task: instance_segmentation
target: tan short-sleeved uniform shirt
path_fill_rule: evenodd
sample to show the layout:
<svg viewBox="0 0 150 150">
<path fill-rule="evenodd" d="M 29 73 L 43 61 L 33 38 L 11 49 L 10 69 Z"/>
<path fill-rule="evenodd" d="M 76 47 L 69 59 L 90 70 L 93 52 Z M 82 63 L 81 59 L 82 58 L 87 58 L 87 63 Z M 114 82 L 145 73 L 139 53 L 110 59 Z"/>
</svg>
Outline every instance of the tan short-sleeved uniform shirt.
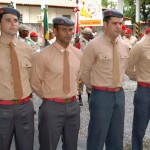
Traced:
<svg viewBox="0 0 150 150">
<path fill-rule="evenodd" d="M 130 78 L 130 79 L 135 80 L 139 82 L 143 82 L 150 83 L 150 36 L 147 36 L 146 38 L 136 43 L 133 47 L 130 52 L 129 59 L 129 64 L 127 68 L 126 73 Z"/>
<path fill-rule="evenodd" d="M 81 63 L 82 53 L 81 51 L 70 44 L 66 49 L 69 53 L 70 76 L 70 92 L 66 95 L 63 91 L 63 66 L 64 50 L 65 50 L 61 45 L 56 42 L 44 48 L 41 52 L 36 55 L 33 63 L 33 67 L 31 75 L 31 85 L 33 89 L 37 94 L 43 98 L 69 98 L 76 95 L 77 93 L 77 81 L 80 77 L 81 71 Z"/>
<path fill-rule="evenodd" d="M 83 55 L 82 78 L 81 76 L 82 79 L 89 88 L 92 86 L 114 87 L 116 87 L 113 82 L 113 77 L 112 73 L 113 65 L 113 46 L 110 40 L 106 35 L 102 35 L 101 37 L 98 37 L 89 42 L 90 43 L 86 46 L 85 47 Z M 120 87 L 121 85 L 122 87 L 124 74 L 127 66 L 129 55 L 129 49 L 125 43 L 120 37 L 116 38 L 118 53 L 119 57 L 120 71 L 120 85 L 117 85 Z"/>
<path fill-rule="evenodd" d="M 16 99 L 15 95 L 14 94 L 14 90 L 12 74 L 12 68 L 10 56 L 10 49 L 8 44 L 7 41 L 2 41 L 0 38 L 0 100 L 11 100 Z M 30 95 L 32 91 L 30 86 L 29 79 L 32 65 L 32 61 L 33 53 L 32 48 L 24 42 L 21 41 L 16 38 L 13 42 L 15 45 L 15 47 L 14 47 L 16 51 L 19 63 L 21 79 L 21 82 L 23 90 L 23 96 L 22 98 L 26 97 Z"/>
</svg>

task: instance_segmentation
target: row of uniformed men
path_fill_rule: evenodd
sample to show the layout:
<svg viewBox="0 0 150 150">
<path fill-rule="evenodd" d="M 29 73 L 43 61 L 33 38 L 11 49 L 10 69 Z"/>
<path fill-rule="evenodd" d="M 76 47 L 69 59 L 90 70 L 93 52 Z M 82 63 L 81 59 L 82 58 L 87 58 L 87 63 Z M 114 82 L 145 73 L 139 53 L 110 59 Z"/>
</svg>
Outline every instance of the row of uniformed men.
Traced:
<svg viewBox="0 0 150 150">
<path fill-rule="evenodd" d="M 30 101 L 32 90 L 42 99 L 42 103 L 39 109 L 39 136 L 40 150 L 56 150 L 57 145 L 60 137 L 62 135 L 63 146 L 62 147 L 63 150 L 77 150 L 78 136 L 80 125 L 80 108 L 76 99 L 77 91 L 77 82 L 81 77 L 87 87 L 91 89 L 91 95 L 89 103 L 90 119 L 88 130 L 87 146 L 87 150 L 103 150 L 104 144 L 107 150 L 123 150 L 123 142 L 125 103 L 125 97 L 123 87 L 123 78 L 126 71 L 131 80 L 136 80 L 138 84 L 134 99 L 134 117 L 133 122 L 132 145 L 132 150 L 142 150 L 142 142 L 149 119 L 150 99 L 149 92 L 150 94 L 150 64 L 150 36 L 148 36 L 142 41 L 137 42 L 129 54 L 129 48 L 123 40 L 119 37 L 121 30 L 121 26 L 123 19 L 123 14 L 115 10 L 107 10 L 103 12 L 104 28 L 104 34 L 90 41 L 84 48 L 84 56 L 80 51 L 70 44 L 74 29 L 74 22 L 65 17 L 57 17 L 53 19 L 54 33 L 56 37 L 56 42 L 46 47 L 39 53 L 33 56 L 31 47 L 17 38 L 16 37 L 18 29 L 18 22 L 20 15 L 18 11 L 12 8 L 5 7 L 0 9 L 0 27 L 1 31 L 0 42 L 0 94 L 0 150 L 10 150 L 11 143 L 13 135 L 15 135 L 16 149 L 23 150 L 33 150 L 34 132 L 34 110 L 32 101 Z M 12 72 L 12 60 L 10 57 L 10 43 L 13 43 L 16 54 L 18 58 L 23 95 L 21 99 L 16 96 L 14 82 Z M 65 81 L 68 83 L 66 92 L 64 85 L 64 77 L 67 70 L 68 77 Z M 120 82 L 116 83 L 116 73 Z M 119 72 L 113 72 L 116 67 Z M 118 60 L 117 65 L 114 56 Z M 64 64 L 68 65 L 69 62 L 69 69 Z"/>
</svg>

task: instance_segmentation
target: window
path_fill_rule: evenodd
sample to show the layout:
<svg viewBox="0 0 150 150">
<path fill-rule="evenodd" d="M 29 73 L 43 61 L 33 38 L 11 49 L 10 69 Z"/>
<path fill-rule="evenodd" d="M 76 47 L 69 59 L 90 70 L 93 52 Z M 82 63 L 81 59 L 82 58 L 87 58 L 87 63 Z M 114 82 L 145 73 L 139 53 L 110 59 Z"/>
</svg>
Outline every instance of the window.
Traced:
<svg viewBox="0 0 150 150">
<path fill-rule="evenodd" d="M 20 23 L 24 22 L 23 21 L 23 14 L 20 14 L 19 24 Z"/>
<path fill-rule="evenodd" d="M 67 18 L 71 19 L 71 15 L 62 15 L 63 17 L 67 17 Z"/>
<path fill-rule="evenodd" d="M 37 15 L 37 22 L 42 22 L 42 15 L 40 14 L 41 15 Z"/>
</svg>

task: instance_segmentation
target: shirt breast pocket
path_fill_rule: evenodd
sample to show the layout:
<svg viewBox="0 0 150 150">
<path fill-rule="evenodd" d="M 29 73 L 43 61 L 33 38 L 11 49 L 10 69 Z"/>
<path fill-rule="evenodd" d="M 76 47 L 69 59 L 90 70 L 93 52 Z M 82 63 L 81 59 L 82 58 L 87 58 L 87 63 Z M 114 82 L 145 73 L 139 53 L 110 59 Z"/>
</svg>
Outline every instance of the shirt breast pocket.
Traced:
<svg viewBox="0 0 150 150">
<path fill-rule="evenodd" d="M 10 64 L 7 63 L 3 61 L 4 62 L 0 62 L 0 85 L 4 86 L 9 89 L 11 88 L 11 82 L 12 84 L 11 79 L 12 81 L 11 71 Z"/>
<path fill-rule="evenodd" d="M 31 62 L 24 60 L 26 61 L 22 61 L 22 63 L 21 61 L 22 67 L 27 68 L 31 68 L 32 66 Z"/>
<path fill-rule="evenodd" d="M 129 55 L 125 53 L 121 53 L 123 54 L 119 54 L 121 55 L 121 59 L 124 61 L 128 61 L 129 57 Z"/>
<path fill-rule="evenodd" d="M 4 62 L 1 62 L 0 65 L 0 81 L 1 83 L 7 81 L 7 80 L 11 80 L 11 74 L 10 65 Z"/>
<path fill-rule="evenodd" d="M 125 53 L 121 53 L 123 54 L 120 54 L 121 58 L 121 62 L 123 70 L 124 69 L 126 69 L 129 58 L 129 55 Z"/>
<path fill-rule="evenodd" d="M 31 62 L 27 59 L 23 59 L 21 62 L 21 68 L 20 66 L 21 71 L 20 69 L 21 79 L 23 79 L 28 77 L 29 78 L 32 66 Z"/>
<path fill-rule="evenodd" d="M 112 61 L 112 56 L 111 56 L 107 54 L 100 53 L 99 55 L 99 59 L 100 63 L 102 63 L 104 65 L 110 65 Z"/>
</svg>

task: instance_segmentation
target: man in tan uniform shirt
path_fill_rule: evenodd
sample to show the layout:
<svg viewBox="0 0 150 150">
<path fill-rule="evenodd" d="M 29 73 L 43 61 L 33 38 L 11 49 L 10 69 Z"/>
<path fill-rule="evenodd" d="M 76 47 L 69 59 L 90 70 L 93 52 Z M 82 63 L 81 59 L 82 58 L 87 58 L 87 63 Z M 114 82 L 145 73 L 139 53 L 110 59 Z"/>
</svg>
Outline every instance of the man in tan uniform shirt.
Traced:
<svg viewBox="0 0 150 150">
<path fill-rule="evenodd" d="M 123 142 L 124 120 L 124 106 L 125 108 L 124 102 L 125 100 L 124 91 L 122 87 L 124 74 L 125 74 L 125 70 L 127 66 L 129 49 L 123 40 L 119 36 L 121 32 L 121 28 L 123 15 L 119 12 L 115 10 L 105 10 L 104 13 L 104 34 L 100 37 L 94 39 L 85 47 L 83 55 L 83 65 L 82 69 L 83 71 L 81 77 L 87 86 L 92 89 L 89 105 L 90 113 L 90 119 L 88 131 L 87 150 L 103 150 L 104 142 L 107 150 L 123 150 Z M 113 62 L 114 64 L 113 56 L 114 50 L 112 42 L 114 42 L 116 46 L 117 50 L 117 56 L 119 61 L 119 65 L 118 69 L 120 70 L 118 79 L 120 79 L 118 84 L 115 83 L 113 77 Z"/>
<path fill-rule="evenodd" d="M 18 11 L 12 8 L 6 7 L 2 7 L 4 8 L 0 8 L 0 28 L 1 32 L 0 41 L 0 150 L 10 150 L 10 148 L 13 136 L 15 136 L 16 150 L 33 150 L 34 125 L 34 110 L 32 101 L 30 101 L 30 95 L 32 91 L 30 85 L 29 81 L 30 71 L 32 66 L 31 62 L 33 53 L 31 47 L 24 42 L 20 41 L 16 36 L 18 28 L 18 22 L 20 15 Z M 15 92 L 17 88 L 16 85 L 15 79 L 17 75 L 13 75 L 18 71 L 14 70 L 13 60 L 18 60 L 19 66 L 20 77 L 18 78 L 17 82 L 21 82 L 21 86 L 18 90 L 23 89 L 19 93 L 20 97 Z M 17 59 L 12 56 L 12 52 L 15 52 L 17 56 Z"/>
<path fill-rule="evenodd" d="M 74 24 L 71 20 L 65 17 L 58 17 L 53 19 L 54 32 L 56 36 L 56 41 L 52 44 L 44 48 L 41 52 L 37 54 L 33 63 L 33 67 L 31 75 L 31 85 L 33 89 L 43 100 L 42 104 L 39 111 L 39 134 L 40 150 L 56 150 L 57 145 L 61 134 L 62 135 L 63 143 L 63 150 L 77 150 L 78 135 L 80 124 L 80 109 L 79 104 L 76 99 L 77 91 L 77 82 L 80 77 L 81 71 L 80 69 L 82 52 L 70 44 L 71 39 L 73 34 Z M 64 83 L 63 80 L 65 73 L 63 70 L 65 66 L 64 57 L 66 52 L 68 53 L 69 61 L 69 70 L 70 80 L 66 81 L 68 83 L 70 82 L 69 87 L 70 85 L 70 90 L 66 93 L 63 87 Z"/>
<path fill-rule="evenodd" d="M 135 92 L 134 101 L 134 115 L 133 120 L 132 139 L 132 150 L 143 150 L 143 140 L 145 133 L 150 117 L 150 35 L 148 35 L 144 38 L 146 39 L 141 40 L 135 44 L 131 50 L 129 57 L 129 65 L 126 71 L 127 75 L 129 76 L 131 80 L 137 81 L 137 88 Z M 149 22 L 148 26 L 150 26 L 150 14 L 148 18 Z"/>
<path fill-rule="evenodd" d="M 93 33 L 91 28 L 87 27 L 85 28 L 80 32 L 82 33 L 79 41 L 80 43 L 80 51 L 81 49 L 83 53 L 84 48 L 89 42 L 91 40 L 94 38 Z M 79 83 L 79 96 L 78 94 L 79 98 L 79 103 L 81 107 L 83 104 L 82 100 L 82 96 L 81 96 L 83 92 L 83 88 L 84 84 L 82 80 L 80 78 Z M 91 95 L 91 90 L 90 89 L 86 87 L 86 92 L 88 96 L 88 100 L 89 102 L 90 93 Z"/>
</svg>

